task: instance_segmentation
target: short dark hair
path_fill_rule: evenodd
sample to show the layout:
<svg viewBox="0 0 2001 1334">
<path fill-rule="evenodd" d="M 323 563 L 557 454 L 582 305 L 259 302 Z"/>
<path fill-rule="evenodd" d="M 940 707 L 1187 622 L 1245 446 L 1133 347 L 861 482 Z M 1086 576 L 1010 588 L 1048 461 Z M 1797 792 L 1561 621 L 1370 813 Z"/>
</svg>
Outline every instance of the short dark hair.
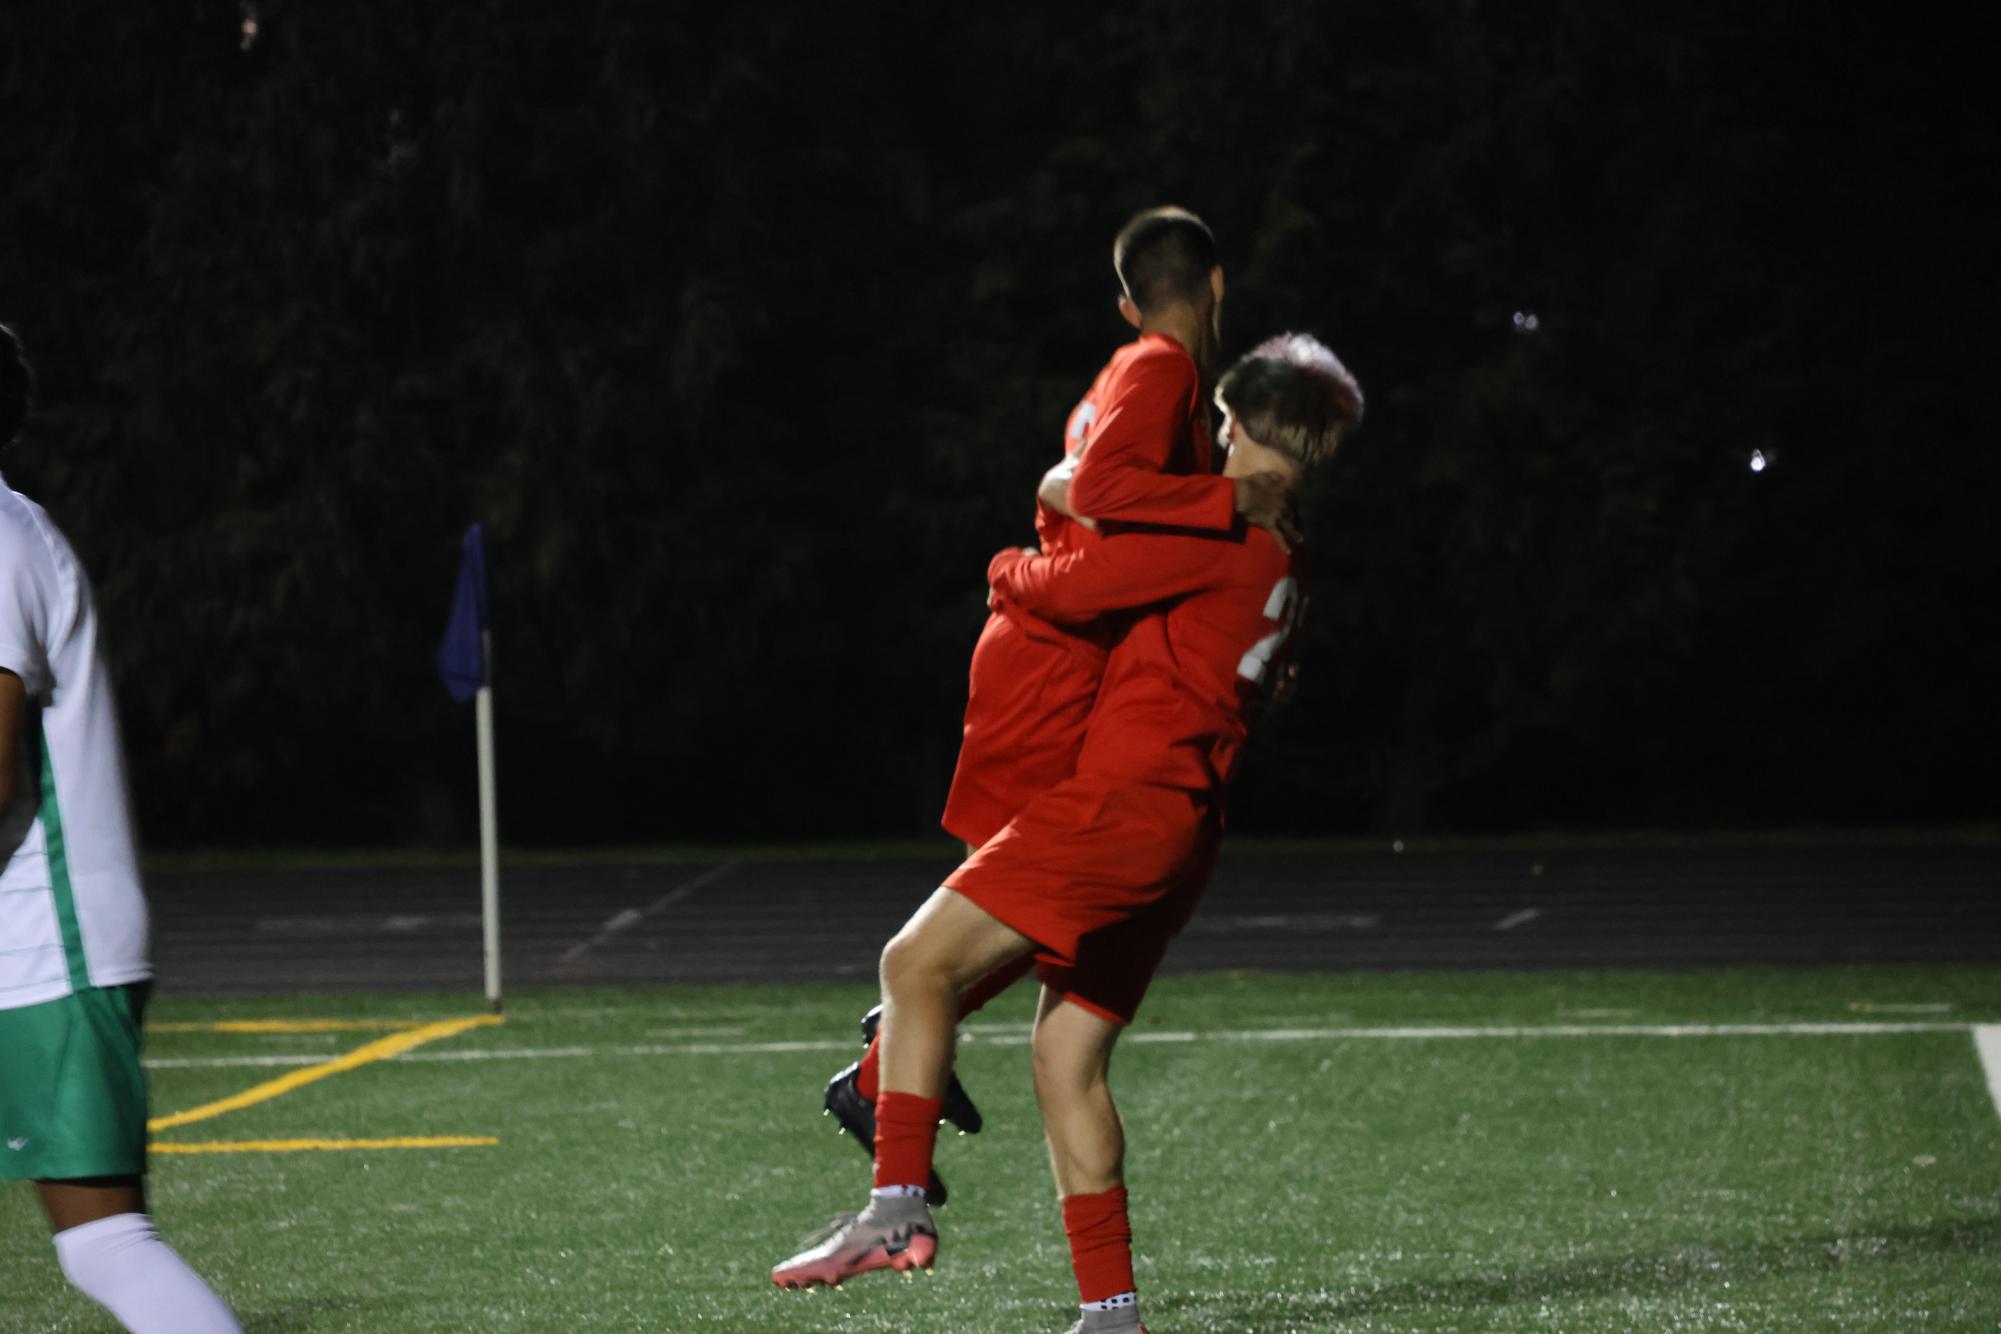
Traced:
<svg viewBox="0 0 2001 1334">
<path fill-rule="evenodd" d="M 33 385 L 33 377 L 18 336 L 6 324 L 0 324 L 0 449 L 4 449 L 16 439 L 26 418 Z"/>
<path fill-rule="evenodd" d="M 1278 451 L 1304 466 L 1310 466 L 1330 455 L 1344 432 L 1360 424 L 1363 416 L 1363 396 L 1359 384 L 1334 353 L 1310 334 L 1286 333 L 1265 341 L 1230 368 L 1218 382 L 1215 399 L 1255 442 Z"/>
<path fill-rule="evenodd" d="M 1113 264 L 1126 294 L 1145 313 L 1178 301 L 1198 302 L 1208 290 L 1209 274 L 1219 263 L 1216 243 L 1208 226 L 1193 213 L 1180 207 L 1166 206 L 1145 210 L 1128 221 L 1118 234 L 1114 244 Z"/>
</svg>

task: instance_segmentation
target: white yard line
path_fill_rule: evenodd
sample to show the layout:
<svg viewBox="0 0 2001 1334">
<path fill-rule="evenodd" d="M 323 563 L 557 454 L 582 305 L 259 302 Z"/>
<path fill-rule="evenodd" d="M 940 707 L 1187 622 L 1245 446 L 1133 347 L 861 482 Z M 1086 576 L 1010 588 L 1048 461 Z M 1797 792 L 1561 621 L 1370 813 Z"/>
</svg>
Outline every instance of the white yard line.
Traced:
<svg viewBox="0 0 2001 1334">
<path fill-rule="evenodd" d="M 1891 1022 L 1798 1022 L 1788 1023 L 1632 1025 L 1437 1026 L 1318 1028 L 1191 1032 L 1156 1032 L 1131 1034 L 1129 1041 L 1210 1041 L 1411 1040 L 1505 1038 L 1664 1037 L 1670 1038 L 1760 1036 L 1810 1037 L 1966 1031 L 1965 1023 Z"/>
<path fill-rule="evenodd" d="M 1496 922 L 1493 928 L 1496 931 L 1509 931 L 1535 920 L 1542 915 L 1542 909 L 1535 907 L 1529 907 L 1507 915 Z"/>
<path fill-rule="evenodd" d="M 570 965 L 581 959 L 592 950 L 608 942 L 617 935 L 676 904 L 702 889 L 715 883 L 736 869 L 741 863 L 733 859 L 710 868 L 664 894 L 643 908 L 627 908 L 609 918 L 596 934 L 573 945 L 560 956 L 557 962 L 558 967 Z"/>
<path fill-rule="evenodd" d="M 1974 1040 L 1986 1077 L 1990 1097 L 1996 1107 L 1997 1112 L 2001 1112 L 2001 1025 L 1986 1024 L 1973 1026 L 1972 1031 Z"/>
<path fill-rule="evenodd" d="M 1946 1022 L 1744 1023 L 1745 1024 L 1347 1027 L 1195 1031 L 1153 1030 L 1129 1033 L 1127 1042 L 1145 1044 L 1346 1041 L 1395 1041 L 1566 1038 L 1817 1037 L 1862 1036 L 1973 1031 L 1998 1102 L 2001 1107 L 2001 1026 Z M 762 1042 L 649 1044 L 413 1051 L 384 1063 L 724 1055 L 728 1056 L 853 1051 L 853 1040 L 824 1039 Z M 148 1069 L 179 1069 L 311 1065 L 328 1059 L 321 1054 L 200 1057 L 146 1059 Z M 1031 1041 L 1027 1033 L 981 1035 L 986 1045 L 1021 1046 Z"/>
<path fill-rule="evenodd" d="M 332 1057 L 325 1053 L 315 1055 L 274 1055 L 200 1058 L 145 1058 L 142 1063 L 147 1069 L 204 1069 L 281 1067 L 323 1064 Z"/>
</svg>

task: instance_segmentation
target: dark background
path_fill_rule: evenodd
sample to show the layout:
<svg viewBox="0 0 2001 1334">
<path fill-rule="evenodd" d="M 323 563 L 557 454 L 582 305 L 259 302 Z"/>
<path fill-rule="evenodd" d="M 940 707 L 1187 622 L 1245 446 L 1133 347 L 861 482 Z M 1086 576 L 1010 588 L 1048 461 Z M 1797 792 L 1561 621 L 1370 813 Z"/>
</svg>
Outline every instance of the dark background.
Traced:
<svg viewBox="0 0 2001 1334">
<path fill-rule="evenodd" d="M 66 527 L 97 579 L 151 844 L 453 842 L 471 825 L 472 726 L 433 671 L 465 523 L 487 524 L 496 622 L 503 830 L 520 843 L 904 833 L 931 827 L 949 774 L 989 552 L 1028 539 L 1032 492 L 1071 405 L 1121 340 L 1108 243 L 1131 211 L 1174 200 L 1209 219 L 1225 252 L 1229 352 L 1285 327 L 1320 333 L 1363 379 L 1371 416 L 1317 485 L 1316 595 L 1300 696 L 1255 742 L 1233 818 L 1241 829 L 1308 833 L 1920 823 L 1991 819 L 1995 808 L 1995 439 L 1973 390 L 1993 381 L 1993 94 L 1972 33 L 1881 10 L 1783 4 L 1317 3 L 984 6 L 294 3 L 97 3 L 0 9 L 0 309 L 38 362 L 41 406 L 4 467 Z"/>
</svg>

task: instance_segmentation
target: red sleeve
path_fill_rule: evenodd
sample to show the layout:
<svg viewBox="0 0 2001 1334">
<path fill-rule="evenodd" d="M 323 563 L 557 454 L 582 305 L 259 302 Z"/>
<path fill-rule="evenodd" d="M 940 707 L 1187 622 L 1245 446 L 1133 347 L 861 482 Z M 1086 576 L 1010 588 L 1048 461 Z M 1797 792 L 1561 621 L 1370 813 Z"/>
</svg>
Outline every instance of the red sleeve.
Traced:
<svg viewBox="0 0 2001 1334">
<path fill-rule="evenodd" d="M 1109 611 L 1140 607 L 1202 590 L 1227 577 L 1235 546 L 1218 539 L 1146 533 L 1120 534 L 1058 557 L 1036 556 L 1018 548 L 1004 549 L 991 560 L 988 575 L 990 588 L 1028 612 L 1058 623 L 1084 621 Z"/>
<path fill-rule="evenodd" d="M 1200 391 L 1195 367 L 1184 353 L 1137 356 L 1113 386 L 1069 485 L 1068 502 L 1073 512 L 1093 519 L 1226 531 L 1235 523 L 1235 489 L 1232 480 L 1213 475 L 1179 476 L 1166 473 L 1172 447 L 1187 425 L 1191 403 Z"/>
</svg>

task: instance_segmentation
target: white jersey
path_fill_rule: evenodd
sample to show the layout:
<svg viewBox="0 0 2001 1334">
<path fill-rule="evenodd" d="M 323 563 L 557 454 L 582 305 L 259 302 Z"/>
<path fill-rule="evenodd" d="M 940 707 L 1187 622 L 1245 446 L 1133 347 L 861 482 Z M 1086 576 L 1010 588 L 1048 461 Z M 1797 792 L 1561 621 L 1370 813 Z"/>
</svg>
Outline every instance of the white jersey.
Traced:
<svg viewBox="0 0 2001 1334">
<path fill-rule="evenodd" d="M 151 976 L 147 953 L 148 919 L 141 883 L 109 675 L 98 653 L 96 620 L 88 580 L 68 543 L 38 504 L 8 489 L 0 478 L 0 666 L 22 678 L 29 703 L 21 727 L 17 797 L 0 815 L 0 1010 L 45 1002 L 85 989 L 135 982 Z"/>
</svg>

